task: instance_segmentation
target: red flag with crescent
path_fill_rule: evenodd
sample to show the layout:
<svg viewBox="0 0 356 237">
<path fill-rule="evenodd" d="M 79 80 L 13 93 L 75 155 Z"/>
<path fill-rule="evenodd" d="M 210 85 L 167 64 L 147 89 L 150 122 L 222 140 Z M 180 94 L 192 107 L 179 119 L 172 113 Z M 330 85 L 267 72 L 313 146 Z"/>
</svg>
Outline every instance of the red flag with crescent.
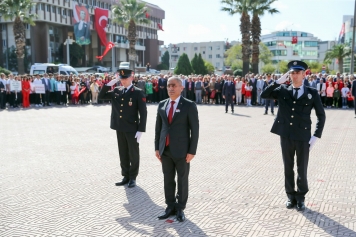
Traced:
<svg viewBox="0 0 356 237">
<path fill-rule="evenodd" d="M 160 28 L 158 29 L 164 31 L 162 25 L 159 23 L 157 23 L 157 27 Z"/>
<path fill-rule="evenodd" d="M 94 11 L 95 17 L 95 28 L 97 32 L 100 39 L 101 45 L 105 46 L 106 47 L 105 50 L 101 56 L 95 56 L 100 60 L 104 59 L 103 58 L 108 52 L 111 49 L 115 46 L 115 44 L 111 42 L 107 42 L 105 27 L 106 27 L 108 20 L 108 10 L 106 9 L 99 8 L 95 8 L 95 13 Z"/>
</svg>

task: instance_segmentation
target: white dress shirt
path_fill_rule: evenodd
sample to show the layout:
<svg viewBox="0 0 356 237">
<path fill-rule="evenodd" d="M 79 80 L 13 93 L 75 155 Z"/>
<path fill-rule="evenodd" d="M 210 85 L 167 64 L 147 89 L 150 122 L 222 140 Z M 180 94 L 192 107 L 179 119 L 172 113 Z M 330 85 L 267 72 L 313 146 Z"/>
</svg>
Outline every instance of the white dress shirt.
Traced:
<svg viewBox="0 0 356 237">
<path fill-rule="evenodd" d="M 175 100 L 174 100 L 175 102 L 173 106 L 174 106 L 173 108 L 173 112 L 172 117 L 172 119 L 175 112 L 179 102 L 181 96 L 180 96 Z M 171 101 L 172 101 L 170 98 L 167 106 L 166 109 L 167 118 L 168 117 L 170 108 L 171 108 Z"/>
<path fill-rule="evenodd" d="M 132 86 L 134 84 L 130 84 L 126 89 L 125 93 L 129 91 L 129 90 Z M 125 88 L 125 87 L 124 86 L 124 88 Z"/>
</svg>

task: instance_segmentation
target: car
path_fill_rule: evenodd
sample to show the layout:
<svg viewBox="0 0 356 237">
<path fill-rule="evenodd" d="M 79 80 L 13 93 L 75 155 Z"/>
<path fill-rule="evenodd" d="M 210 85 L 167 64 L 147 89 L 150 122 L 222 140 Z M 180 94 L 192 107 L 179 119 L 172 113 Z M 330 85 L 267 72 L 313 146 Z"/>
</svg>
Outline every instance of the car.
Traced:
<svg viewBox="0 0 356 237">
<path fill-rule="evenodd" d="M 160 73 L 160 71 L 153 69 L 149 69 L 149 72 L 148 73 L 156 74 Z"/>
<path fill-rule="evenodd" d="M 86 72 L 95 72 L 93 73 L 97 72 L 101 73 L 104 72 L 108 72 L 111 70 L 107 68 L 99 65 L 96 65 L 86 70 Z"/>
<path fill-rule="evenodd" d="M 122 62 L 119 64 L 119 68 L 117 69 L 129 69 L 130 65 L 130 63 L 128 62 Z"/>
</svg>

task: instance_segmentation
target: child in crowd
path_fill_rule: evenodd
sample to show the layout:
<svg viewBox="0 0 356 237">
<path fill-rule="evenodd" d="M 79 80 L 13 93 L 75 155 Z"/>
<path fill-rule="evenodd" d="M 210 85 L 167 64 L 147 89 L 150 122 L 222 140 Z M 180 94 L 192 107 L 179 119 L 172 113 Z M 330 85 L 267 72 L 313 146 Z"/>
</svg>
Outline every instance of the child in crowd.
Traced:
<svg viewBox="0 0 356 237">
<path fill-rule="evenodd" d="M 251 86 L 249 82 L 247 82 L 245 88 L 245 96 L 247 104 L 245 105 L 249 106 L 253 106 L 251 104 L 251 95 L 253 87 L 254 86 Z"/>
<path fill-rule="evenodd" d="M 340 98 L 341 93 L 339 89 L 338 88 L 338 84 L 335 84 L 334 87 L 335 87 L 333 95 L 333 104 L 334 108 L 338 108 L 338 102 Z"/>
<path fill-rule="evenodd" d="M 347 103 L 347 95 L 350 90 L 347 86 L 347 84 L 344 84 L 344 86 L 341 90 L 342 104 L 342 108 L 344 109 L 348 108 Z"/>
<path fill-rule="evenodd" d="M 327 108 L 331 108 L 333 102 L 333 98 L 334 88 L 332 83 L 329 83 L 327 88 L 326 91 L 327 100 L 326 102 Z"/>
</svg>

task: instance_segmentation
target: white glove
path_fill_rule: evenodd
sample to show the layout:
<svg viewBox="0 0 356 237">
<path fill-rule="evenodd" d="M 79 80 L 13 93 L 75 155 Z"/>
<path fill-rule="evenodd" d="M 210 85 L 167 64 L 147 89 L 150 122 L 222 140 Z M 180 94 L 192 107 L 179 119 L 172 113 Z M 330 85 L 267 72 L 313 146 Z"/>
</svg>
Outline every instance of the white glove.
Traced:
<svg viewBox="0 0 356 237">
<path fill-rule="evenodd" d="M 105 84 L 108 86 L 112 86 L 116 83 L 117 83 L 118 80 L 116 79 L 111 80 L 109 83 Z"/>
<path fill-rule="evenodd" d="M 289 72 L 289 71 L 286 73 L 280 78 L 275 82 L 278 84 L 282 84 L 286 82 L 288 78 Z"/>
<path fill-rule="evenodd" d="M 142 132 L 138 132 L 140 131 L 136 132 L 135 138 L 137 138 L 137 143 L 139 143 L 142 135 Z"/>
<path fill-rule="evenodd" d="M 310 147 L 309 146 L 309 151 L 311 151 L 316 142 L 318 138 L 314 136 L 313 135 L 310 139 L 309 143 Z"/>
</svg>

